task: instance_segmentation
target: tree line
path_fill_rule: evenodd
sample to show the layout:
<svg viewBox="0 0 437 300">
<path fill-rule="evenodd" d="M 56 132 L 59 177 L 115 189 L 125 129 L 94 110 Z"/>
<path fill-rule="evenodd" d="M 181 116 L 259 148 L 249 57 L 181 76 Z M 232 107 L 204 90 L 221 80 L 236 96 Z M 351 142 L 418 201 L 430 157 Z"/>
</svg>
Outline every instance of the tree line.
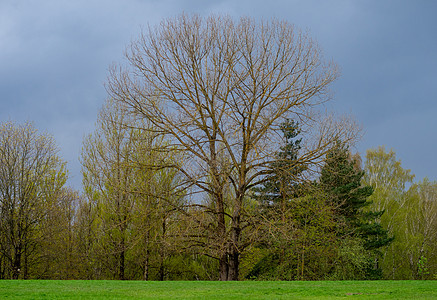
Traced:
<svg viewBox="0 0 437 300">
<path fill-rule="evenodd" d="M 360 157 L 350 151 L 360 132 L 352 120 L 322 113 L 323 103 L 329 99 L 328 85 L 338 77 L 336 65 L 325 62 L 318 46 L 312 39 L 285 21 L 257 22 L 251 18 L 207 17 L 181 15 L 143 33 L 126 51 L 127 64 L 113 67 L 107 85 L 108 99 L 99 114 L 95 132 L 85 138 L 81 158 L 83 178 L 83 192 L 75 191 L 65 185 L 68 173 L 51 136 L 37 132 L 33 125 L 8 122 L 1 125 L 0 148 L 1 171 L 0 278 L 183 280 L 296 280 L 408 278 L 425 279 L 435 275 L 436 183 L 426 180 L 413 184 L 413 174 L 401 167 L 393 152 L 387 153 L 384 148 L 369 150 L 363 168 Z"/>
</svg>

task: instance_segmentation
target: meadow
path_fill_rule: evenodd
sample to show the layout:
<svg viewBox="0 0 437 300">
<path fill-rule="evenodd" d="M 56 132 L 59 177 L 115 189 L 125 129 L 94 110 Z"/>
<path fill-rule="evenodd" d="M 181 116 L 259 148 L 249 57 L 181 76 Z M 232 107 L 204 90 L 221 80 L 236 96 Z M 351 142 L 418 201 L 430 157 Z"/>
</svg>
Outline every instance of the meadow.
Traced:
<svg viewBox="0 0 437 300">
<path fill-rule="evenodd" d="M 205 281 L 179 281 L 153 282 L 135 281 L 109 281 L 105 280 L 97 281 L 72 280 L 68 281 L 46 280 L 1 280 L 0 285 L 0 299 L 350 299 L 437 299 L 437 281 L 289 281 L 251 281 L 229 282 Z"/>
</svg>

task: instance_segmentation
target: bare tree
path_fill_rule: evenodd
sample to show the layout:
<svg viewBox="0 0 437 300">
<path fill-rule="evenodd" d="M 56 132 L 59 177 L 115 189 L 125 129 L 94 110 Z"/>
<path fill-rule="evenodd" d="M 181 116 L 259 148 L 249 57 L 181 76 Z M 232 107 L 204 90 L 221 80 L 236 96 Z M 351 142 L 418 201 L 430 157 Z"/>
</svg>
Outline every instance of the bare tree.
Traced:
<svg viewBox="0 0 437 300">
<path fill-rule="evenodd" d="M 206 235 L 214 238 L 214 244 L 209 245 L 209 255 L 214 256 L 219 260 L 219 280 L 239 280 L 239 256 L 245 245 L 241 242 L 242 232 L 249 224 L 245 216 L 247 192 L 266 178 L 279 136 L 279 126 L 286 118 L 298 120 L 308 138 L 296 163 L 311 165 L 320 162 L 327 150 L 335 139 L 349 141 L 356 133 L 346 126 L 340 126 L 332 119 L 322 123 L 322 118 L 314 116 L 316 107 L 327 99 L 327 86 L 339 76 L 335 64 L 324 62 L 317 44 L 306 34 L 301 32 L 288 23 L 279 21 L 257 22 L 249 18 L 241 18 L 238 22 L 229 17 L 213 16 L 206 18 L 182 15 L 174 19 L 165 20 L 157 27 L 141 34 L 140 38 L 129 47 L 126 55 L 129 65 L 125 68 L 114 68 L 109 79 L 108 90 L 112 98 L 120 102 L 135 115 L 151 122 L 159 133 L 165 135 L 169 142 L 166 146 L 185 153 L 186 159 L 173 166 L 186 176 L 187 185 L 208 194 L 209 204 L 201 205 L 198 200 L 192 202 L 210 215 L 213 222 L 203 225 L 211 231 Z"/>
<path fill-rule="evenodd" d="M 41 233 L 38 229 L 44 221 L 52 205 L 66 180 L 65 164 L 57 155 L 57 149 L 52 138 L 46 135 L 39 134 L 31 124 L 17 125 L 12 122 L 7 122 L 0 125 L 0 256 L 5 264 L 4 275 L 9 275 L 12 279 L 25 278 L 29 275 L 30 258 L 37 254 L 38 247 L 42 238 Z"/>
</svg>

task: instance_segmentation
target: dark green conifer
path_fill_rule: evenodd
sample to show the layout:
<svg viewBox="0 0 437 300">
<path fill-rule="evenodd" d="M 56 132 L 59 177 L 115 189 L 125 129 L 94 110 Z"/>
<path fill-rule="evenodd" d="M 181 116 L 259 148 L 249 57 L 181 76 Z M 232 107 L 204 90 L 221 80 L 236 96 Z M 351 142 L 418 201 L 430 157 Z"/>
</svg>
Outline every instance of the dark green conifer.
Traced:
<svg viewBox="0 0 437 300">
<path fill-rule="evenodd" d="M 369 257 L 377 257 L 379 252 L 378 249 L 389 244 L 394 239 L 388 236 L 388 232 L 381 225 L 379 221 L 384 211 L 369 211 L 364 208 L 372 203 L 368 199 L 373 192 L 372 186 L 364 186 L 360 183 L 365 172 L 361 170 L 360 162 L 358 157 L 352 157 L 347 146 L 340 142 L 335 146 L 327 155 L 325 164 L 321 171 L 320 184 L 321 188 L 330 196 L 330 201 L 333 208 L 337 226 L 337 235 L 339 239 L 358 238 L 362 240 L 364 250 L 368 252 Z M 376 264 L 370 264 L 367 271 L 369 278 L 375 279 L 382 273 Z"/>
</svg>

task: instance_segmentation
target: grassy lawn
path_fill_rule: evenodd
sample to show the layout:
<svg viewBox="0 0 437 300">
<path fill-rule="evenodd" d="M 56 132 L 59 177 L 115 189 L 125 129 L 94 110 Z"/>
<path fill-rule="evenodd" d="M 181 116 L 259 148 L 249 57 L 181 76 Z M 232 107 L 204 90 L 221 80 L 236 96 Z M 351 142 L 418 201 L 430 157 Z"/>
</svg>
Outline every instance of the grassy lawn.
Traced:
<svg viewBox="0 0 437 300">
<path fill-rule="evenodd" d="M 437 299 L 437 281 L 342 281 L 330 282 L 326 281 L 306 282 L 256 282 L 252 281 L 238 282 L 200 282 L 196 281 L 158 282 L 124 281 L 39 281 L 35 280 L 19 281 L 1 280 L 0 285 L 0 299 L 335 299 L 339 298 L 346 299 Z"/>
</svg>

